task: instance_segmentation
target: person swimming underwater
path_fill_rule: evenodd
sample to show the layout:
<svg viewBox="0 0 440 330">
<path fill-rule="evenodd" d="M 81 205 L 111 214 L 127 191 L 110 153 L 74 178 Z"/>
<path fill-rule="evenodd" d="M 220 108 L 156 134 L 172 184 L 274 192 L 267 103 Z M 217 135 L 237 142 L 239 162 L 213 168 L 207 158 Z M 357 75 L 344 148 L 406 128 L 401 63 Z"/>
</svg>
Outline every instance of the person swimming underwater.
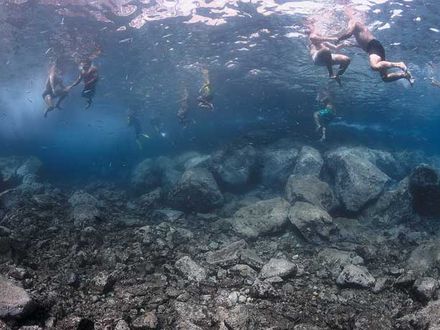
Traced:
<svg viewBox="0 0 440 330">
<path fill-rule="evenodd" d="M 209 71 L 207 70 L 203 70 L 204 82 L 203 86 L 200 88 L 199 92 L 198 103 L 199 107 L 204 108 L 210 111 L 214 111 L 213 98 L 213 90 L 209 77 Z"/>
<path fill-rule="evenodd" d="M 86 104 L 85 109 L 89 109 L 91 105 L 96 92 L 96 86 L 99 80 L 98 69 L 93 65 L 91 60 L 87 58 L 80 61 L 79 66 L 79 70 L 80 72 L 78 77 L 73 84 L 69 86 L 69 90 L 75 86 L 77 86 L 82 80 L 84 83 L 84 87 L 81 96 L 86 99 Z"/>
<path fill-rule="evenodd" d="M 48 113 L 56 108 L 61 109 L 60 105 L 62 101 L 66 98 L 70 89 L 65 87 L 63 83 L 62 76 L 62 71 L 61 66 L 58 59 L 49 69 L 48 77 L 46 81 L 45 89 L 42 95 L 47 107 L 44 113 L 44 117 L 47 117 Z M 58 98 L 57 102 L 55 104 L 54 101 Z"/>
<path fill-rule="evenodd" d="M 319 100 L 324 106 L 323 108 L 318 111 L 314 112 L 314 119 L 316 127 L 316 131 L 321 134 L 319 142 L 324 142 L 327 138 L 326 136 L 328 125 L 333 121 L 336 116 L 336 111 L 334 106 L 329 96 L 327 95 Z"/>
<path fill-rule="evenodd" d="M 129 127 L 133 127 L 135 134 L 136 142 L 140 150 L 144 149 L 143 148 L 143 144 L 145 140 L 150 138 L 148 134 L 143 133 L 142 126 L 140 121 L 135 110 L 131 109 L 128 113 L 127 119 Z"/>
</svg>

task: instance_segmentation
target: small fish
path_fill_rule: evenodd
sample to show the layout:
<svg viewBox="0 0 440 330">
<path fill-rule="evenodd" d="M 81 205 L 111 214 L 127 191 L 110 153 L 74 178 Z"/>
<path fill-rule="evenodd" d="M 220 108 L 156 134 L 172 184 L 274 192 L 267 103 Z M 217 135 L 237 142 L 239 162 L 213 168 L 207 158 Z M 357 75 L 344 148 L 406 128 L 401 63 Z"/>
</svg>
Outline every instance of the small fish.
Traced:
<svg viewBox="0 0 440 330">
<path fill-rule="evenodd" d="M 125 38 L 127 39 L 123 39 L 119 41 L 120 44 L 130 42 L 134 41 L 133 40 L 133 38 Z"/>
<path fill-rule="evenodd" d="M 31 99 L 27 98 L 27 101 L 31 103 L 33 103 L 33 101 Z"/>
<path fill-rule="evenodd" d="M 47 55 L 52 49 L 52 47 L 51 47 L 47 49 L 45 53 Z"/>
<path fill-rule="evenodd" d="M 62 17 L 61 24 L 62 25 L 64 25 L 64 17 Z"/>
</svg>

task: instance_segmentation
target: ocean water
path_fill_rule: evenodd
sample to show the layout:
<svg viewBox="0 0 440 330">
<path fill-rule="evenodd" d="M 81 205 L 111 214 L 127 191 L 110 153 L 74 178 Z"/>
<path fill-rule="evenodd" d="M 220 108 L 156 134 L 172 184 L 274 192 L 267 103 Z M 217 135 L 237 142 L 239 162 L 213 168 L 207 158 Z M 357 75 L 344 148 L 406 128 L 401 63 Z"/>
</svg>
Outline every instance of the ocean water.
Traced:
<svg viewBox="0 0 440 330">
<path fill-rule="evenodd" d="M 15 232 L 21 247 L 11 247 L 11 259 L 0 259 L 2 275 L 12 278 L 33 294 L 64 293 L 49 307 L 39 307 L 38 315 L 4 321 L 13 330 L 23 325 L 39 325 L 42 329 L 114 329 L 121 319 L 134 329 L 393 329 L 404 323 L 400 317 L 419 312 L 436 294 L 424 298 L 394 289 L 392 297 L 340 292 L 333 280 L 331 285 L 321 279 L 335 277 L 311 265 L 318 261 L 319 249 L 334 248 L 360 254 L 376 279 L 401 276 L 409 269 L 410 253 L 425 241 L 438 240 L 436 221 L 426 222 L 411 212 L 411 220 L 394 221 L 393 218 L 408 219 L 397 211 L 409 206 L 375 203 L 395 188 L 403 185 L 416 166 L 426 162 L 434 172 L 440 167 L 440 3 L 437 0 L 0 0 L 0 224 Z M 342 218 L 358 220 L 365 230 L 353 225 L 353 233 L 340 234 L 339 240 L 319 231 L 319 243 L 295 229 L 271 236 L 250 234 L 227 221 L 246 216 L 235 213 L 238 209 L 270 200 L 283 210 L 284 198 L 293 206 L 287 184 L 305 145 L 315 148 L 323 161 L 316 175 L 335 192 L 336 206 L 326 209 L 335 225 L 350 231 L 352 228 L 338 222 Z M 405 62 L 415 79 L 413 87 L 404 79 L 386 84 L 369 66 L 367 54 L 358 47 L 338 50 L 352 59 L 339 85 L 328 77 L 325 67 L 314 65 L 309 53 L 307 23 L 313 17 L 318 34 L 337 36 L 348 26 L 346 11 L 349 7 L 383 45 L 390 61 Z M 282 270 L 271 284 L 285 296 L 296 290 L 296 303 L 269 292 L 252 296 L 252 292 L 264 289 L 248 279 L 229 286 L 254 298 L 226 305 L 230 321 L 221 321 L 223 314 L 207 303 L 202 303 L 205 295 L 221 304 L 222 295 L 231 296 L 223 273 L 203 255 L 244 237 L 265 263 L 273 258 L 295 263 L 299 280 L 285 279 Z M 42 97 L 49 71 L 55 61 L 63 68 L 61 78 L 66 87 L 78 77 L 78 62 L 89 58 L 100 73 L 91 108 L 85 109 L 86 99 L 81 94 L 83 82 L 70 90 L 60 109 L 43 114 L 47 106 Z M 383 182 L 377 191 L 360 188 L 349 197 L 343 190 L 357 184 L 356 178 L 344 179 L 366 163 L 354 165 L 341 178 L 331 163 L 332 151 L 347 148 L 358 158 L 353 148 L 363 149 L 361 158 L 375 168 L 369 172 L 372 185 Z M 316 98 L 328 94 L 338 113 L 327 129 L 327 139 L 322 143 L 312 116 L 324 106 Z M 185 175 L 192 175 L 211 186 L 212 179 L 217 190 L 209 197 L 204 192 L 175 197 Z M 71 265 L 55 276 L 57 285 L 44 278 L 44 270 L 59 267 L 71 252 L 72 260 L 77 260 L 79 251 L 92 256 L 94 247 L 102 258 Z M 19 190 L 26 183 L 18 169 L 31 156 L 41 160 L 37 179 L 29 190 Z M 140 277 L 169 296 L 155 300 L 132 298 Z M 94 281 L 98 269 L 115 276 L 114 293 L 94 292 Z M 205 307 L 205 318 L 192 315 L 186 328 L 177 316 L 187 313 L 179 304 L 185 302 Z M 247 315 L 236 306 L 252 306 L 254 312 L 266 303 L 269 305 L 265 321 L 254 315 L 238 321 L 234 315 Z M 199 106 L 200 90 L 209 79 L 213 97 L 213 111 Z M 155 225 L 165 222 L 186 243 L 171 243 L 160 237 L 162 228 Z M 73 288 L 80 288 L 86 302 L 83 304 L 58 286 L 58 277 Z M 81 211 L 98 221 L 77 225 L 76 205 L 91 205 L 96 207 Z M 382 324 L 373 319 L 382 304 L 394 301 L 399 313 L 387 310 Z M 178 274 L 198 273 L 187 276 L 192 282 L 196 277 L 200 293 L 187 288 L 187 298 Z M 32 262 L 35 246 L 47 246 L 52 255 L 42 258 L 40 266 Z M 167 221 L 155 213 L 158 209 L 176 209 L 185 215 Z M 135 322 L 146 310 L 154 313 L 157 325 L 136 325 Z M 144 254 L 149 256 L 142 258 L 137 253 L 131 238 L 150 229 L 154 239 L 147 235 L 138 243 Z M 435 197 L 423 207 L 429 211 L 438 201 L 435 181 L 427 194 Z M 175 261 L 187 254 L 208 270 L 197 270 L 198 264 Z M 74 328 L 62 323 L 72 316 L 84 317 Z M 381 233 L 361 238 L 358 233 L 385 227 Z M 423 276 L 436 279 L 438 288 L 438 270 L 433 266 Z M 284 310 L 277 321 L 277 303 L 282 301 L 292 310 Z M 158 188 L 163 199 L 159 203 L 151 195 Z M 178 112 L 187 108 L 185 123 L 180 122 Z M 195 234 L 191 237 L 176 229 L 180 225 Z M 130 303 L 122 302 L 123 293 L 131 292 Z M 12 269 L 24 269 L 26 275 L 16 276 Z M 305 190 L 313 183 L 294 182 Z M 390 240 L 384 257 L 378 251 Z M 222 231 L 221 220 L 234 228 Z M 167 277 L 167 286 L 152 275 Z M 135 125 L 148 137 L 136 136 Z M 371 196 L 353 206 L 351 200 Z M 370 207 L 385 208 L 379 216 Z M 320 297 L 314 307 L 305 302 Z M 383 235 L 383 240 L 370 240 L 374 235 Z M 414 299 L 414 305 L 405 305 L 405 299 Z M 208 172 L 186 173 L 194 168 Z M 262 266 L 242 272 L 259 272 Z M 217 286 L 217 295 L 207 288 Z M 5 165 L 16 156 L 21 160 Z M 129 124 L 130 113 L 137 124 Z M 111 250 L 114 257 L 101 256 Z M 314 164 L 304 163 L 312 172 Z"/>
</svg>

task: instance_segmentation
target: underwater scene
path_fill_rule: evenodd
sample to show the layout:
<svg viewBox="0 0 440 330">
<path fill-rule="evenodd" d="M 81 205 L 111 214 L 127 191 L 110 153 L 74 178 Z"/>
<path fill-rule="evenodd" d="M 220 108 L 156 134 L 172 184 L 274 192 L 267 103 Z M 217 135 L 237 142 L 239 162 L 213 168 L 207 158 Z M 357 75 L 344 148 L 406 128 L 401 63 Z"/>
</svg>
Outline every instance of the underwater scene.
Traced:
<svg viewBox="0 0 440 330">
<path fill-rule="evenodd" d="M 377 330 L 440 330 L 440 43 L 440 2 L 436 0 L 0 0 L 0 330 L 87 329 L 123 330 L 164 329 L 195 330 L 313 330 L 336 329 Z"/>
</svg>

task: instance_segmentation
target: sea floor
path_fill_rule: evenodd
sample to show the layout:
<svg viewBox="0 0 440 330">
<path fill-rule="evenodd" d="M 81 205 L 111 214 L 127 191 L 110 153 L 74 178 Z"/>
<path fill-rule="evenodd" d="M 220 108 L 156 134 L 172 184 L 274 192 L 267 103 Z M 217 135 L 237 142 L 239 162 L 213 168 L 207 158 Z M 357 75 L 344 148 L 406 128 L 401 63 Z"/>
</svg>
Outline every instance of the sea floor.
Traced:
<svg viewBox="0 0 440 330">
<path fill-rule="evenodd" d="M 439 226 L 440 185 L 437 170 L 440 158 L 413 151 L 389 151 L 347 146 L 324 150 L 285 139 L 264 146 L 242 143 L 227 146 L 209 155 L 189 152 L 173 157 L 160 157 L 143 161 L 132 170 L 130 184 L 126 189 L 110 182 L 96 181 L 72 189 L 60 188 L 46 182 L 44 177 L 38 175 L 44 164 L 34 158 L 5 157 L 0 159 L 2 186 L 0 197 L 0 329 L 235 329 L 440 329 L 439 276 L 440 249 Z"/>
</svg>

